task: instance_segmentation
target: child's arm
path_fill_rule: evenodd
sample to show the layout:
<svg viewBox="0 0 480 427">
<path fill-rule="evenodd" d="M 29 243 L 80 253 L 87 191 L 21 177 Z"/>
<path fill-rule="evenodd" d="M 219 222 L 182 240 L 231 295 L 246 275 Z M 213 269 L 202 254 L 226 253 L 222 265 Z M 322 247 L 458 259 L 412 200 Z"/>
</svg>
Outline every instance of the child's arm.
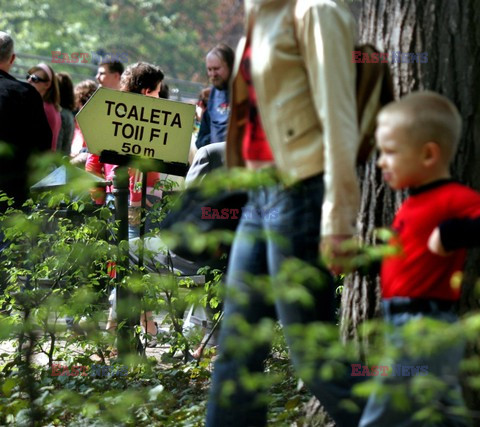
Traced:
<svg viewBox="0 0 480 427">
<path fill-rule="evenodd" d="M 468 248 L 478 246 L 480 246 L 480 217 L 476 218 L 456 218 L 445 221 L 435 228 L 431 234 L 428 241 L 428 248 L 437 255 L 446 256 L 453 251 L 460 248 Z"/>
</svg>

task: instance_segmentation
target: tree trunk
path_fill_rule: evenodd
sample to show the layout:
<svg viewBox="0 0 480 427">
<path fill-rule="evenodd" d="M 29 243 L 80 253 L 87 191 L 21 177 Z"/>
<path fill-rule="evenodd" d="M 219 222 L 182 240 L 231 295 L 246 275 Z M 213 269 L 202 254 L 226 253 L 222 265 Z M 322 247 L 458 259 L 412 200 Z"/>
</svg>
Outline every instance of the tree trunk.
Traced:
<svg viewBox="0 0 480 427">
<path fill-rule="evenodd" d="M 480 19 L 478 0 L 363 0 L 352 2 L 352 10 L 358 21 L 359 43 L 373 43 L 381 52 L 404 52 L 428 52 L 428 63 L 390 64 L 393 77 L 396 98 L 416 90 L 429 89 L 440 93 L 452 100 L 459 109 L 463 120 L 462 138 L 452 168 L 453 177 L 480 191 L 480 101 L 480 40 L 476 26 Z M 376 228 L 390 226 L 396 210 L 405 197 L 404 193 L 391 191 L 382 181 L 381 175 L 375 165 L 375 154 L 360 172 L 362 196 L 360 214 L 360 239 L 367 244 L 373 244 L 376 239 Z M 376 274 L 362 275 L 355 273 L 346 278 L 342 299 L 342 310 L 341 325 L 344 338 L 359 341 L 357 330 L 360 323 L 379 314 L 379 282 Z M 477 277 L 480 270 L 478 253 L 472 253 L 467 264 L 470 280 L 464 283 L 461 302 L 461 313 L 480 306 L 473 292 L 473 277 Z M 467 389 L 466 394 L 467 405 L 471 408 L 479 408 L 478 395 Z M 468 349 L 478 353 L 478 349 Z"/>
</svg>

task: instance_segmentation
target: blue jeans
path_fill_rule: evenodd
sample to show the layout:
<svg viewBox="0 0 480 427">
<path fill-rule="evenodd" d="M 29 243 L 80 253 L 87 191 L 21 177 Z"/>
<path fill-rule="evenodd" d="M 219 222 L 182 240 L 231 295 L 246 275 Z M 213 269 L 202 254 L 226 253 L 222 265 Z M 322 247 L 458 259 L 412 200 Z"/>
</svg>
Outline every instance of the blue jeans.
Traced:
<svg viewBox="0 0 480 427">
<path fill-rule="evenodd" d="M 255 332 L 265 318 L 278 319 L 282 325 L 294 367 L 302 370 L 310 368 L 313 373 L 305 382 L 310 389 L 320 400 L 339 426 L 350 426 L 354 417 L 349 412 L 340 410 L 337 405 L 341 399 L 350 397 L 349 387 L 341 382 L 328 382 L 321 379 L 318 372 L 322 350 L 305 352 L 300 342 L 301 337 L 295 333 L 292 325 L 304 327 L 320 321 L 332 321 L 334 312 L 334 290 L 332 278 L 325 268 L 319 266 L 319 254 L 321 211 L 324 190 L 323 176 L 319 175 L 289 187 L 279 184 L 259 188 L 249 192 L 249 200 L 243 211 L 232 248 L 227 274 L 227 292 L 224 309 L 224 319 L 220 333 L 218 358 L 214 366 L 207 415 L 207 427 L 246 426 L 264 426 L 267 422 L 267 407 L 258 390 L 252 389 L 241 380 L 244 374 L 259 374 L 263 372 L 264 362 L 268 356 L 271 344 L 268 339 L 258 340 Z M 317 267 L 315 274 L 297 284 L 278 274 L 284 261 L 293 258 L 299 259 L 311 266 Z M 292 288 L 298 286 L 312 297 L 313 304 L 307 306 L 279 295 L 278 288 Z M 240 317 L 255 331 L 246 339 L 234 322 Z M 269 277 L 258 286 L 251 280 L 260 276 Z M 270 296 L 265 296 L 264 289 L 270 288 Z M 248 349 L 242 344 L 242 340 L 248 342 Z M 224 386 L 231 389 L 229 393 L 225 392 Z"/>
<path fill-rule="evenodd" d="M 465 409 L 458 377 L 460 362 L 463 356 L 465 344 L 463 337 L 457 337 L 430 351 L 419 353 L 412 352 L 412 343 L 405 338 L 402 327 L 428 317 L 445 323 L 445 328 L 458 320 L 456 314 L 451 310 L 441 309 L 435 301 L 429 301 L 430 307 L 427 311 L 410 312 L 401 308 L 408 306 L 412 299 L 405 297 L 395 297 L 382 302 L 383 313 L 387 325 L 391 327 L 386 336 L 386 343 L 401 351 L 393 362 L 397 368 L 422 366 L 428 374 L 434 376 L 447 386 L 444 392 L 439 386 L 436 395 L 426 404 L 437 404 L 442 416 L 441 420 L 428 425 L 441 426 L 465 426 L 469 425 L 467 418 L 450 413 L 452 408 L 461 408 Z M 425 402 L 421 403 L 422 393 L 413 393 L 411 388 L 414 376 L 405 375 L 399 370 L 397 375 L 377 376 L 377 387 L 383 391 L 378 390 L 371 394 L 361 417 L 360 427 L 374 426 L 419 427 L 425 426 L 427 422 L 414 420 L 412 416 L 418 411 L 425 407 Z M 405 393 L 410 407 L 402 410 L 395 405 L 392 393 L 394 389 L 401 393 Z M 439 337 L 440 331 L 437 329 L 431 332 L 425 332 L 425 342 Z M 389 360 L 383 365 L 388 365 L 393 361 Z"/>
</svg>

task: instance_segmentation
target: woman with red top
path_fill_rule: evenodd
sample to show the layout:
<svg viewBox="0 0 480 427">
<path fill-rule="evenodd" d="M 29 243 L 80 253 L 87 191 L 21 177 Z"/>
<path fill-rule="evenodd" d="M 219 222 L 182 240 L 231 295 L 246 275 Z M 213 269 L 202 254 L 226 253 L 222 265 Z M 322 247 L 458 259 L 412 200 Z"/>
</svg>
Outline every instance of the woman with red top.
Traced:
<svg viewBox="0 0 480 427">
<path fill-rule="evenodd" d="M 56 151 L 57 141 L 61 126 L 60 103 L 60 93 L 57 78 L 51 67 L 44 63 L 41 63 L 28 70 L 27 81 L 39 92 L 43 99 L 45 112 L 46 116 L 52 132 L 52 142 L 51 147 L 52 151 Z"/>
</svg>

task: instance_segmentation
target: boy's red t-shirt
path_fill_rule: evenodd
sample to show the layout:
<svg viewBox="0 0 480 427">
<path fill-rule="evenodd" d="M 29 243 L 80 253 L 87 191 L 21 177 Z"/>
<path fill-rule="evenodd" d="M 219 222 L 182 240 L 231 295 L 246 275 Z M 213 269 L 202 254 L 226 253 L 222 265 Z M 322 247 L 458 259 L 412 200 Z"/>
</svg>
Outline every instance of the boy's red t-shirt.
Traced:
<svg viewBox="0 0 480 427">
<path fill-rule="evenodd" d="M 381 276 L 382 297 L 387 298 L 402 296 L 414 298 L 456 300 L 460 297 L 460 288 L 452 283 L 452 277 L 455 273 L 463 270 L 467 250 L 461 249 L 456 251 L 448 257 L 439 256 L 430 252 L 427 245 L 430 234 L 443 221 L 454 218 L 475 218 L 480 216 L 480 193 L 458 183 L 448 180 L 443 180 L 425 186 L 417 190 L 413 190 L 411 196 L 402 205 L 396 215 L 392 227 L 396 234 L 391 243 L 399 247 L 400 253 L 396 255 L 386 257 L 382 263 Z"/>
</svg>

